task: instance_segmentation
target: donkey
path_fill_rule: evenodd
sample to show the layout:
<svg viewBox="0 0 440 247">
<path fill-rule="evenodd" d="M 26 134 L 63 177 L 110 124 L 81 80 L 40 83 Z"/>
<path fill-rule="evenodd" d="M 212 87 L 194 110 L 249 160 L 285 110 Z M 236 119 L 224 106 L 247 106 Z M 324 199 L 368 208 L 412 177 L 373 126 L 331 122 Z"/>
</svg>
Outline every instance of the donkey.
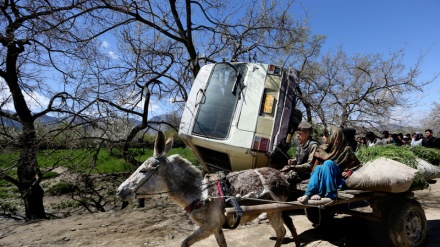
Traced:
<svg viewBox="0 0 440 247">
<path fill-rule="evenodd" d="M 187 211 L 192 220 L 200 227 L 182 242 L 181 247 L 187 247 L 214 234 L 219 247 L 226 247 L 227 245 L 221 226 L 233 223 L 233 216 L 225 217 L 225 201 L 218 187 L 218 182 L 220 178 L 218 174 L 207 174 L 203 176 L 201 171 L 179 155 L 165 156 L 171 148 L 174 136 L 170 135 L 166 143 L 164 134 L 159 131 L 155 143 L 153 156 L 148 159 L 125 181 L 118 187 L 117 195 L 125 202 L 131 199 L 137 194 L 152 194 L 165 192 L 175 203 Z M 232 195 L 242 195 L 243 200 L 239 204 L 248 205 L 254 205 L 262 202 L 250 198 L 274 199 L 281 201 L 286 201 L 288 197 L 288 182 L 282 173 L 274 169 L 266 167 L 252 170 L 247 170 L 229 173 L 226 177 L 230 185 L 229 187 Z M 275 247 L 281 246 L 286 232 L 283 223 L 288 227 L 297 246 L 300 246 L 297 234 L 291 218 L 286 214 L 278 211 L 267 213 L 267 217 L 277 236 Z M 241 219 L 241 224 L 257 218 L 260 213 L 244 213 Z"/>
</svg>

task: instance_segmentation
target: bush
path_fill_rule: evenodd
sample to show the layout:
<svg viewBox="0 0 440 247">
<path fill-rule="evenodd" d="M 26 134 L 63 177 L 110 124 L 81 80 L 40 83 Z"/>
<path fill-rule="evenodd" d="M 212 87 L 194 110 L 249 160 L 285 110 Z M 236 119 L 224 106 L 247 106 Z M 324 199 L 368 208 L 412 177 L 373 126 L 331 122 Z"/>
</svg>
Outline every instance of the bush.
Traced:
<svg viewBox="0 0 440 247">
<path fill-rule="evenodd" d="M 16 214 L 17 210 L 16 206 L 12 203 L 8 202 L 1 202 L 0 205 L 0 209 L 3 213 L 5 215 L 12 215 Z"/>
<path fill-rule="evenodd" d="M 71 183 L 64 181 L 60 181 L 60 182 L 54 185 L 47 190 L 47 191 L 50 195 L 57 196 L 65 194 L 70 194 L 74 192 L 77 188 L 77 186 Z"/>
<path fill-rule="evenodd" d="M 51 208 L 57 210 L 61 210 L 69 208 L 76 208 L 82 205 L 78 202 L 74 200 L 63 200 L 65 201 L 56 202 L 58 203 L 53 203 L 51 204 Z"/>
<path fill-rule="evenodd" d="M 43 174 L 43 179 L 47 179 L 54 178 L 60 175 L 56 172 L 50 171 Z"/>
<path fill-rule="evenodd" d="M 428 148 L 420 146 L 418 147 L 411 147 L 410 150 L 418 157 L 434 165 L 439 166 L 440 164 L 440 150 L 439 150 L 432 148 Z"/>
</svg>

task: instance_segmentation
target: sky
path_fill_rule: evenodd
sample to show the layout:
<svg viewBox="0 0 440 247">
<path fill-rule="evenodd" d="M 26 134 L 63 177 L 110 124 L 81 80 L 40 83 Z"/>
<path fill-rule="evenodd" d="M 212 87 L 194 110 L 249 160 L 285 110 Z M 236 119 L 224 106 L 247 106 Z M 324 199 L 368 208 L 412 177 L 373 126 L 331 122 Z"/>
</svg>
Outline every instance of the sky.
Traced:
<svg viewBox="0 0 440 247">
<path fill-rule="evenodd" d="M 309 24 L 313 33 L 327 35 L 326 41 L 323 47 L 323 52 L 336 49 L 341 46 L 346 53 L 351 54 L 387 54 L 391 51 L 396 51 L 400 49 L 405 49 L 404 63 L 408 67 L 414 65 L 421 54 L 428 52 L 421 67 L 421 73 L 418 79 L 424 81 L 431 80 L 440 70 L 440 0 L 435 0 L 302 0 L 298 1 L 309 13 Z M 424 88 L 424 92 L 412 93 L 409 98 L 417 99 L 417 105 L 396 112 L 397 116 L 412 116 L 404 119 L 410 121 L 412 126 L 418 126 L 417 119 L 421 119 L 430 113 L 432 102 L 440 103 L 440 76 Z"/>
<path fill-rule="evenodd" d="M 421 74 L 418 79 L 422 81 L 431 80 L 440 70 L 440 0 L 296 0 L 293 15 L 300 18 L 304 8 L 308 12 L 311 31 L 316 34 L 323 34 L 327 36 L 322 52 L 335 50 L 342 45 L 344 51 L 350 55 L 357 53 L 364 54 L 384 54 L 401 49 L 405 49 L 404 63 L 409 67 L 415 64 L 420 54 L 428 52 L 421 67 Z M 409 121 L 408 125 L 418 126 L 418 122 L 429 114 L 433 102 L 440 103 L 440 75 L 433 83 L 425 87 L 423 92 L 415 92 L 408 96 L 412 99 L 417 99 L 417 104 L 409 108 L 399 109 L 395 112 L 395 117 Z M 118 46 L 104 41 L 101 48 L 108 50 L 110 56 L 117 60 L 118 56 L 113 50 Z M 47 100 L 42 95 L 36 94 L 32 96 L 45 104 Z M 152 105 L 156 112 L 162 112 L 157 105 Z M 35 108 L 42 108 L 38 104 Z M 4 82 L 0 81 L 0 86 Z"/>
</svg>

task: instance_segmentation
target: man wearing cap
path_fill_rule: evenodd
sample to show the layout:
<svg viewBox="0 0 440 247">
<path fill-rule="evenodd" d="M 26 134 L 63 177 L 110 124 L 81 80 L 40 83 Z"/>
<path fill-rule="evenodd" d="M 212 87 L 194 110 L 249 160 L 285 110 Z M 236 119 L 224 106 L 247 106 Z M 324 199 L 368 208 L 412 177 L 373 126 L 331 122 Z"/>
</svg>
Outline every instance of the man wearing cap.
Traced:
<svg viewBox="0 0 440 247">
<path fill-rule="evenodd" d="M 310 174 L 312 170 L 314 159 L 314 155 L 318 147 L 318 143 L 312 139 L 311 135 L 312 129 L 312 125 L 309 123 L 304 121 L 299 124 L 297 134 L 297 138 L 299 142 L 296 152 L 296 158 L 288 160 L 288 164 L 280 170 L 288 174 L 285 175 L 290 179 L 295 172 L 302 179 L 307 179 Z"/>
<path fill-rule="evenodd" d="M 410 145 L 411 140 L 409 136 L 405 135 L 404 137 L 403 135 L 402 142 L 402 146 L 407 147 L 411 146 Z"/>
</svg>

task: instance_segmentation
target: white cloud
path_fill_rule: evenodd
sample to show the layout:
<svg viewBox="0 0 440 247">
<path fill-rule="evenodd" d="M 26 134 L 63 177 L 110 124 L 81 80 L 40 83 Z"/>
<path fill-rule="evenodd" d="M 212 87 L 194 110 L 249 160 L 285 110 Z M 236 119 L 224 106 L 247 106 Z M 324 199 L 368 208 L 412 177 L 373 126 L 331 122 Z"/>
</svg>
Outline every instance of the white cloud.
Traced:
<svg viewBox="0 0 440 247">
<path fill-rule="evenodd" d="M 102 47 L 106 49 L 107 49 L 111 46 L 110 45 L 107 41 L 103 41 L 101 44 L 101 48 Z"/>
<path fill-rule="evenodd" d="M 107 41 L 102 41 L 101 43 L 101 47 L 104 52 L 108 54 L 110 58 L 114 59 L 118 59 L 119 57 L 116 53 L 116 52 L 111 49 L 111 44 Z"/>
<path fill-rule="evenodd" d="M 110 51 L 108 53 L 111 58 L 114 59 L 118 59 L 119 58 L 117 54 L 115 53 L 116 52 Z"/>
<path fill-rule="evenodd" d="M 29 108 L 32 112 L 37 112 L 42 110 L 46 108 L 50 100 L 51 99 L 37 92 L 34 91 L 27 94 L 25 92 L 24 97 L 26 102 Z M 6 102 L 2 107 L 3 110 L 9 110 L 15 112 L 15 107 L 14 107 L 10 91 L 6 84 L 3 80 L 0 80 L 0 102 Z"/>
</svg>

